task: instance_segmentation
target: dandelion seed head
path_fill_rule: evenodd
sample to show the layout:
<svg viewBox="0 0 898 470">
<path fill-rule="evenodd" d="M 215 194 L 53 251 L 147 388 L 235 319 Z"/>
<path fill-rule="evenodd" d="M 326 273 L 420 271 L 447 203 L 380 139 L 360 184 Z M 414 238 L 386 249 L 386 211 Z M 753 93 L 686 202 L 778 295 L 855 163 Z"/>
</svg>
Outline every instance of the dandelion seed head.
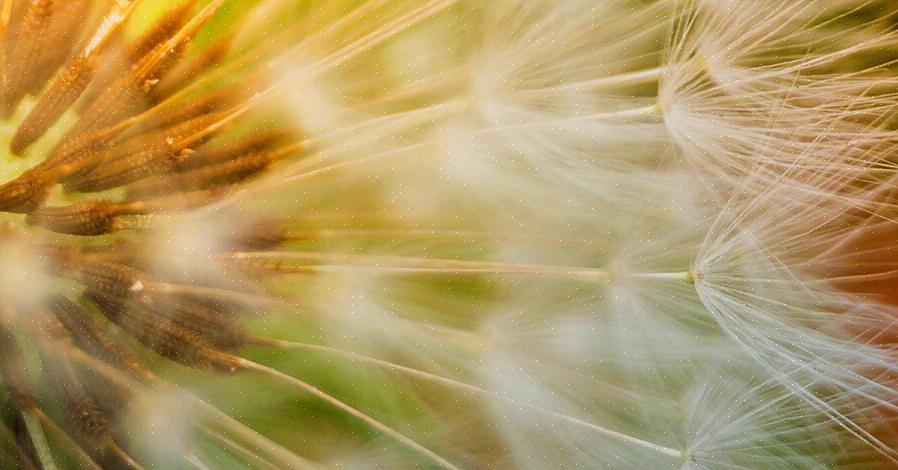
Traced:
<svg viewBox="0 0 898 470">
<path fill-rule="evenodd" d="M 874 465 L 895 460 L 895 310 L 884 298 L 857 295 L 870 279 L 891 280 L 887 250 L 873 242 L 894 225 L 894 36 L 889 2 L 602 0 L 366 0 L 0 1 L 0 144 L 10 149 L 0 165 L 0 405 L 0 441 L 22 468 L 305 468 L 309 467 L 570 468 L 808 468 Z"/>
</svg>

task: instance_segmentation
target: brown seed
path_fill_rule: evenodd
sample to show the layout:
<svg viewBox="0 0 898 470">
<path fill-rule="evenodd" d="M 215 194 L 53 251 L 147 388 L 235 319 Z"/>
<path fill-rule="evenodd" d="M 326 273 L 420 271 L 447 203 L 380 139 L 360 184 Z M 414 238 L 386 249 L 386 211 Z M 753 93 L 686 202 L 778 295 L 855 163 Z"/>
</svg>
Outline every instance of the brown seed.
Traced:
<svg viewBox="0 0 898 470">
<path fill-rule="evenodd" d="M 193 120 L 207 114 L 211 114 L 223 111 L 236 100 L 241 97 L 238 87 L 228 87 L 223 89 L 218 89 L 193 97 L 188 101 L 174 105 L 166 104 L 161 104 L 149 110 L 140 116 L 137 123 L 124 134 L 123 138 L 132 138 L 150 132 L 165 128 L 171 128 Z"/>
<path fill-rule="evenodd" d="M 99 154 L 111 144 L 117 136 L 124 132 L 125 126 L 119 126 L 90 132 L 81 133 L 71 138 L 64 139 L 51 151 L 49 156 L 36 167 L 46 173 L 53 174 L 57 180 L 79 171 L 85 166 L 89 166 Z"/>
<path fill-rule="evenodd" d="M 20 410 L 26 412 L 37 408 L 37 401 L 27 373 L 27 364 L 14 334 L 5 320 L 0 323 L 0 377 L 10 401 Z"/>
<path fill-rule="evenodd" d="M 130 372 L 138 376 L 146 376 L 150 373 L 141 365 L 139 360 L 132 350 L 125 345 L 109 336 L 106 332 L 102 330 L 85 310 L 75 303 L 62 295 L 52 295 L 45 300 L 45 304 L 50 312 L 57 318 L 71 336 L 76 345 L 89 354 Z"/>
<path fill-rule="evenodd" d="M 51 262 L 51 267 L 56 275 L 69 279 L 108 295 L 119 297 L 125 297 L 133 295 L 140 295 L 146 287 L 147 283 L 142 275 L 136 270 L 128 266 L 110 262 L 98 257 L 88 255 L 71 248 L 59 246 L 47 246 L 44 250 Z"/>
<path fill-rule="evenodd" d="M 148 195 L 165 194 L 174 192 L 195 191 L 213 188 L 235 184 L 260 173 L 267 169 L 274 161 L 273 155 L 266 153 L 257 153 L 239 157 L 234 160 L 171 175 L 162 176 L 148 181 L 132 190 L 129 194 L 138 195 Z"/>
<path fill-rule="evenodd" d="M 41 317 L 44 322 L 41 333 L 46 335 L 46 340 L 37 342 L 46 370 L 56 387 L 58 401 L 62 403 L 71 424 L 81 432 L 71 436 L 93 454 L 101 456 L 110 450 L 119 449 L 113 437 L 111 426 L 106 416 L 115 416 L 115 413 L 108 414 L 99 407 L 94 395 L 101 389 L 109 389 L 109 385 L 102 379 L 98 381 L 88 369 L 77 371 L 69 361 L 60 360 L 62 356 L 68 353 L 70 348 L 74 348 L 73 336 L 67 328 L 52 311 L 54 309 L 86 316 L 84 311 L 77 312 L 81 308 L 64 297 L 55 295 L 55 299 L 47 299 L 51 311 Z M 124 392 L 117 389 L 118 394 Z"/>
<path fill-rule="evenodd" d="M 89 84 L 96 66 L 96 59 L 92 57 L 80 57 L 73 61 L 58 79 L 51 86 L 20 125 L 11 143 L 11 149 L 14 154 L 19 154 L 46 132 L 78 98 Z"/>
<path fill-rule="evenodd" d="M 73 51 L 79 44 L 82 29 L 88 21 L 89 4 L 90 0 L 56 0 L 52 16 L 42 39 L 44 46 L 36 61 L 33 74 L 30 78 L 29 93 L 35 94 L 45 87 L 47 82 L 70 57 Z"/>
<path fill-rule="evenodd" d="M 51 356 L 44 361 L 48 375 L 52 377 L 57 389 L 57 397 L 62 403 L 70 422 L 79 429 L 84 436 L 95 445 L 105 446 L 113 443 L 109 423 L 100 411 L 96 403 L 90 395 L 75 371 L 67 362 L 61 361 Z"/>
<path fill-rule="evenodd" d="M 242 156 L 268 150 L 273 146 L 284 141 L 287 135 L 285 131 L 275 131 L 263 130 L 259 132 L 255 132 L 244 138 L 231 142 L 214 146 L 206 146 L 176 165 L 175 171 L 184 172 L 203 167 L 211 166 L 229 161 Z"/>
<path fill-rule="evenodd" d="M 85 298 L 97 306 L 104 315 L 141 343 L 164 357 L 187 366 L 204 368 L 212 367 L 230 371 L 236 369 L 236 363 L 226 355 L 216 350 L 201 336 L 167 318 L 152 314 L 120 298 L 108 296 L 90 290 L 84 293 Z"/>
<path fill-rule="evenodd" d="M 21 175 L 17 178 L 0 186 L 0 211 L 19 213 L 28 213 L 42 206 L 49 194 L 49 189 L 52 182 L 43 173 L 36 171 L 30 171 Z"/>
<path fill-rule="evenodd" d="M 198 54 L 198 56 L 180 64 L 162 79 L 160 83 L 153 92 L 154 102 L 157 102 L 190 84 L 199 76 L 204 72 L 214 66 L 227 55 L 230 49 L 232 37 L 227 36 L 219 39 L 205 50 Z"/>
<path fill-rule="evenodd" d="M 38 225 L 54 232 L 84 236 L 93 236 L 107 234 L 119 230 L 121 226 L 120 220 L 121 210 L 117 205 L 106 201 L 90 201 L 88 202 L 60 207 L 44 207 L 30 213 L 26 218 L 27 224 Z"/>
<path fill-rule="evenodd" d="M 238 325 L 234 316 L 200 303 L 191 301 L 187 299 L 169 295 L 150 295 L 139 299 L 142 307 L 152 314 L 162 316 L 187 329 L 202 337 L 213 346 L 227 350 L 231 350 L 247 344 L 248 336 Z"/>
<path fill-rule="evenodd" d="M 8 117 L 12 114 L 28 90 L 42 51 L 47 45 L 44 40 L 54 11 L 55 0 L 30 0 L 22 23 L 11 42 L 12 49 L 9 51 L 7 67 L 16 73 L 7 74 L 2 111 L 3 116 Z"/>
<path fill-rule="evenodd" d="M 158 20 L 132 44 L 128 47 L 128 54 L 133 62 L 135 62 L 175 34 L 178 30 L 182 28 L 189 18 L 189 13 L 196 1 L 185 1 L 171 9 L 167 12 Z"/>
<path fill-rule="evenodd" d="M 274 220 L 267 220 L 248 224 L 232 235 L 231 242 L 234 250 L 266 250 L 274 248 L 285 242 L 289 239 L 289 235 L 283 224 Z"/>
<path fill-rule="evenodd" d="M 159 145 L 144 151 L 138 152 L 127 157 L 94 169 L 86 175 L 66 184 L 64 189 L 68 192 L 80 192 L 85 193 L 102 191 L 120 186 L 166 171 L 173 166 L 175 162 L 182 157 L 172 151 L 171 147 L 167 145 Z"/>
</svg>

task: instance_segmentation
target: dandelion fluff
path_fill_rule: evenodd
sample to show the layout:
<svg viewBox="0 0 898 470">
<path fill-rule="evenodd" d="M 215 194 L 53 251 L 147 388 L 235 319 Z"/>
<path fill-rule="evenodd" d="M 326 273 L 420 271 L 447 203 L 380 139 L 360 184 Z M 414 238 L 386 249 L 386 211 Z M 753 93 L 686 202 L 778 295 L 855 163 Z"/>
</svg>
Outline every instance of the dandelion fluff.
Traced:
<svg viewBox="0 0 898 470">
<path fill-rule="evenodd" d="M 0 377 L 3 385 L 0 439 L 10 461 L 23 468 L 689 468 L 859 468 L 895 464 L 894 309 L 886 298 L 856 294 L 890 275 L 881 238 L 894 224 L 894 6 L 884 1 L 842 1 L 518 0 L 213 0 L 74 2 L 2 0 L 0 4 L 0 142 L 11 149 L 0 170 Z"/>
</svg>

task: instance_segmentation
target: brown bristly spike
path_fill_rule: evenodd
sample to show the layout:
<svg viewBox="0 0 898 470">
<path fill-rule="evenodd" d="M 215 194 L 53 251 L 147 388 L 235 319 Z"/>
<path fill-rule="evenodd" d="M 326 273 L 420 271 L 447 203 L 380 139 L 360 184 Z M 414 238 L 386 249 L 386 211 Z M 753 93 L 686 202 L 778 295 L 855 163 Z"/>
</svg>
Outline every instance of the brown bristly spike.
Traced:
<svg viewBox="0 0 898 470">
<path fill-rule="evenodd" d="M 108 362 L 139 377 L 150 377 L 150 372 L 142 366 L 137 356 L 125 345 L 109 336 L 90 316 L 87 312 L 74 302 L 63 296 L 57 294 L 49 297 L 44 301 L 48 309 L 65 328 L 76 345 L 87 353 L 93 356 Z"/>
<path fill-rule="evenodd" d="M 16 72 L 7 75 L 4 97 L 0 113 L 7 118 L 12 114 L 29 89 L 29 81 L 35 72 L 38 59 L 44 48 L 58 46 L 45 44 L 44 39 L 52 18 L 55 4 L 59 0 L 30 0 L 22 24 L 16 33 L 9 52 L 7 67 Z"/>
<path fill-rule="evenodd" d="M 26 12 L 30 4 L 30 0 L 10 0 L 11 6 L 9 21 L 7 26 L 6 49 L 11 50 L 13 46 L 14 39 L 22 25 Z"/>
<path fill-rule="evenodd" d="M 28 213 L 33 211 L 42 206 L 49 195 L 49 190 L 52 183 L 44 174 L 38 171 L 29 171 L 21 175 L 15 179 L 0 186 L 0 211 L 19 213 Z"/>
<path fill-rule="evenodd" d="M 221 197 L 221 193 L 213 191 L 196 191 L 172 196 L 128 202 L 117 203 L 101 200 L 88 201 L 67 206 L 51 207 L 43 207 L 26 215 L 26 224 L 39 226 L 57 233 L 80 236 L 97 236 L 112 233 L 130 227 L 123 217 L 128 216 L 175 210 L 184 210 L 205 205 Z"/>
<path fill-rule="evenodd" d="M 36 94 L 43 89 L 47 82 L 68 59 L 79 44 L 81 28 L 88 22 L 88 7 L 91 0 L 55 0 L 54 9 L 42 40 L 45 46 L 36 59 L 28 90 L 29 94 Z"/>
<path fill-rule="evenodd" d="M 70 193 L 75 191 L 86 192 L 96 192 L 105 188 L 90 189 L 92 183 L 111 174 L 113 170 L 121 172 L 121 168 L 129 166 L 129 162 L 134 162 L 135 167 L 139 162 L 152 163 L 152 158 L 174 158 L 166 156 L 169 145 L 164 141 L 146 136 L 139 136 L 135 142 L 111 146 L 95 153 L 82 163 L 77 170 L 61 177 L 59 182 L 64 184 L 65 192 Z"/>
<path fill-rule="evenodd" d="M 129 194 L 133 196 L 145 196 L 187 191 L 194 191 L 229 186 L 243 181 L 264 171 L 276 161 L 272 153 L 255 153 L 234 158 L 234 160 L 175 174 L 161 176 L 154 179 L 147 180 L 129 190 Z"/>
<path fill-rule="evenodd" d="M 150 93 L 162 77 L 164 73 L 176 64 L 184 49 L 199 31 L 218 11 L 225 0 L 213 0 L 173 35 L 150 50 L 124 75 L 110 84 L 84 112 L 72 132 L 76 133 L 104 127 L 147 108 L 150 103 Z"/>
<path fill-rule="evenodd" d="M 19 126 L 11 144 L 11 149 L 14 154 L 19 154 L 44 134 L 83 93 L 91 82 L 104 49 L 114 35 L 119 31 L 120 27 L 133 11 L 138 1 L 116 1 L 95 36 L 90 39 L 83 52 L 71 61 L 61 74 L 50 86 Z"/>
<path fill-rule="evenodd" d="M 195 57 L 180 64 L 164 77 L 152 93 L 154 102 L 158 102 L 193 82 L 201 74 L 219 63 L 229 53 L 232 43 L 232 36 L 226 36 L 221 38 L 201 52 Z"/>
<path fill-rule="evenodd" d="M 137 61 L 162 43 L 167 40 L 186 24 L 189 18 L 189 13 L 197 2 L 194 0 L 186 0 L 176 5 L 168 11 L 135 41 L 128 48 L 128 54 L 132 61 Z"/>
<path fill-rule="evenodd" d="M 37 400 L 27 373 L 27 363 L 17 341 L 15 333 L 11 329 L 7 319 L 15 315 L 8 310 L 12 307 L 4 306 L 2 314 L 5 318 L 0 321 L 0 377 L 7 395 L 19 410 L 26 412 L 37 408 Z"/>
<path fill-rule="evenodd" d="M 274 64 L 275 51 L 272 47 L 272 43 L 260 48 L 254 48 L 250 51 L 244 51 L 237 57 L 203 75 L 176 91 L 172 91 L 172 95 L 166 96 L 165 101 L 171 101 L 180 102 L 194 94 L 199 90 L 207 89 L 214 84 L 222 85 L 229 74 L 239 73 L 246 68 L 267 58 L 272 60 L 268 65 Z M 243 79 L 244 82 L 258 82 L 264 78 L 266 73 L 253 73 Z M 226 88 L 240 88 L 229 84 Z M 283 59 L 287 55 L 283 55 L 279 57 Z M 225 83 L 233 83 L 230 79 Z M 248 87 L 243 87 L 243 91 Z"/>
<path fill-rule="evenodd" d="M 45 173 L 53 175 L 54 181 L 75 173 L 90 165 L 114 140 L 132 124 L 133 119 L 127 119 L 114 126 L 94 131 L 82 133 L 72 138 L 65 139 L 50 152 L 49 157 L 39 164 L 36 168 L 41 170 Z"/>
<path fill-rule="evenodd" d="M 50 262 L 50 268 L 55 274 L 111 296 L 122 297 L 141 295 L 147 283 L 142 274 L 129 266 L 106 261 L 101 258 L 80 252 L 72 248 L 57 246 L 46 246 L 44 251 Z"/>
<path fill-rule="evenodd" d="M 150 265 L 147 255 L 144 251 L 139 249 L 140 245 L 136 242 L 125 239 L 121 239 L 105 245 L 94 245 L 85 247 L 81 250 L 85 255 L 95 256 L 112 263 L 127 265 L 139 270 L 148 270 Z"/>
<path fill-rule="evenodd" d="M 206 340 L 212 346 L 226 350 L 233 350 L 247 344 L 249 340 L 248 334 L 238 325 L 234 316 L 200 303 L 169 295 L 151 295 L 143 296 L 140 300 L 142 307 L 153 314 L 165 317 L 177 324 L 192 331 Z"/>
<path fill-rule="evenodd" d="M 78 428 L 83 435 L 87 437 L 100 453 L 105 453 L 105 448 L 114 445 L 108 423 L 95 402 L 85 389 L 84 385 L 77 376 L 72 368 L 62 361 L 48 361 L 54 365 L 47 370 L 53 375 L 59 391 L 59 398 L 64 403 L 70 422 Z"/>
<path fill-rule="evenodd" d="M 121 229 L 120 217 L 123 213 L 119 205 L 105 201 L 89 201 L 82 203 L 60 207 L 43 207 L 28 214 L 25 221 L 31 225 L 35 225 L 43 227 L 54 232 L 82 236 L 96 236 L 111 233 Z"/>
<path fill-rule="evenodd" d="M 272 249 L 289 240 L 289 233 L 283 223 L 273 220 L 267 221 L 260 221 L 250 224 L 242 230 L 234 234 L 231 241 L 234 248 L 238 250 L 257 250 Z"/>
<path fill-rule="evenodd" d="M 121 119 L 135 114 L 148 107 L 150 103 L 148 93 L 158 81 L 159 68 L 150 69 L 139 67 L 129 72 L 109 85 L 84 112 L 73 129 L 69 132 L 69 136 L 106 127 Z M 155 50 L 154 54 L 170 59 L 174 57 Z"/>
<path fill-rule="evenodd" d="M 73 434 L 71 444 L 90 451 L 88 458 L 104 463 L 102 468 L 131 469 L 142 469 L 117 443 L 127 441 L 127 435 L 122 435 L 119 429 L 111 424 L 127 406 L 132 397 L 132 390 L 114 381 L 81 363 L 77 371 L 59 358 L 67 358 L 73 351 L 84 352 L 132 374 L 133 378 L 148 382 L 156 380 L 154 374 L 142 367 L 128 346 L 119 341 L 113 340 L 97 327 L 87 313 L 76 304 L 65 297 L 57 294 L 45 300 L 51 316 L 45 316 L 45 329 L 52 344 L 46 341 L 38 343 L 44 355 L 68 368 L 71 373 L 60 371 L 51 373 L 68 375 L 65 381 L 75 387 L 74 393 L 80 397 L 68 406 L 71 422 L 82 432 Z M 60 397 L 60 402 L 69 403 L 67 397 Z"/>
<path fill-rule="evenodd" d="M 49 341 L 41 341 L 37 343 L 48 372 L 56 386 L 58 399 L 62 403 L 71 424 L 81 432 L 73 434 L 71 444 L 80 449 L 87 449 L 87 459 L 103 462 L 103 468 L 114 468 L 129 469 L 142 468 L 119 445 L 112 426 L 107 416 L 116 416 L 118 413 L 102 409 L 96 395 L 109 399 L 106 393 L 110 385 L 121 395 L 111 400 L 122 405 L 121 394 L 129 395 L 127 390 L 120 390 L 115 385 L 95 376 L 87 369 L 77 371 L 70 362 L 58 360 L 59 355 L 75 347 L 72 332 L 51 310 L 62 310 L 65 315 L 71 314 L 86 317 L 86 313 L 75 304 L 63 296 L 57 295 L 46 301 L 52 313 L 42 317 L 44 324 L 39 334 L 45 335 Z M 55 424 L 39 410 L 38 414 L 43 417 L 44 422 Z M 144 377 L 148 378 L 152 375 L 147 372 Z"/>
<path fill-rule="evenodd" d="M 247 259 L 232 258 L 226 261 L 246 275 L 256 279 L 261 279 L 279 276 L 289 275 L 310 274 L 320 272 L 321 268 L 315 265 L 308 265 L 292 264 L 277 260 L 269 260 Z"/>
<path fill-rule="evenodd" d="M 273 146 L 283 142 L 289 134 L 285 131 L 275 130 L 263 130 L 234 141 L 215 145 L 207 145 L 175 166 L 175 172 L 185 172 L 196 169 L 226 162 L 238 157 L 269 150 Z"/>
<path fill-rule="evenodd" d="M 111 444 L 112 438 L 110 432 L 109 424 L 90 395 L 76 372 L 69 363 L 55 360 L 51 355 L 43 361 L 47 369 L 47 373 L 52 377 L 57 389 L 57 397 L 62 403 L 71 423 L 79 429 L 94 445 L 105 446 Z"/>
<path fill-rule="evenodd" d="M 242 103 L 236 105 L 226 111 L 216 114 L 214 120 L 207 126 L 198 130 L 192 135 L 176 140 L 172 145 L 172 149 L 179 154 L 188 149 L 192 154 L 195 149 L 222 131 L 229 125 L 263 102 L 268 95 L 267 91 L 264 93 L 257 93 Z"/>
<path fill-rule="evenodd" d="M 0 8 L 0 107 L 4 107 L 3 102 L 5 101 L 7 77 L 9 73 L 8 48 L 8 44 L 11 26 L 12 17 L 14 12 L 14 5 L 18 5 L 12 0 L 4 0 Z"/>
<path fill-rule="evenodd" d="M 188 101 L 180 103 L 176 106 L 164 105 L 156 106 L 140 116 L 135 125 L 124 134 L 122 138 L 130 138 L 160 129 L 169 128 L 191 121 L 203 115 L 215 113 L 223 111 L 236 102 L 243 96 L 243 87 L 233 86 L 222 89 L 216 89 L 194 97 Z"/>
<path fill-rule="evenodd" d="M 146 214 L 169 211 L 182 211 L 205 206 L 212 202 L 221 198 L 227 192 L 219 190 L 201 190 L 158 197 L 132 201 L 119 204 L 120 210 L 124 213 L 131 215 Z"/>
<path fill-rule="evenodd" d="M 195 154 L 184 161 L 192 163 L 189 167 L 170 175 L 161 175 L 132 186 L 128 193 L 133 197 L 144 197 L 175 192 L 192 191 L 230 186 L 244 181 L 265 171 L 279 160 L 291 155 L 300 150 L 302 146 L 289 146 L 276 151 L 252 151 L 248 153 L 233 153 L 214 151 L 194 159 Z M 263 136 L 238 143 L 231 149 L 239 151 L 259 147 L 266 147 L 278 140 L 275 133 L 269 137 Z"/>
<path fill-rule="evenodd" d="M 90 58 L 81 57 L 76 59 L 52 85 L 19 126 L 10 146 L 11 151 L 18 156 L 30 145 L 44 134 L 78 98 L 91 80 L 91 75 L 96 63 Z"/>
<path fill-rule="evenodd" d="M 165 137 L 164 141 L 148 142 L 145 150 L 139 151 L 113 161 L 103 162 L 86 174 L 77 174 L 75 178 L 67 180 L 65 187 L 67 192 L 98 192 L 138 181 L 156 175 L 171 171 L 176 165 L 194 153 L 193 149 L 199 147 L 222 131 L 235 120 L 250 110 L 261 101 L 261 96 L 257 95 L 244 103 L 224 112 L 206 114 L 175 127 L 170 133 L 165 132 L 157 136 Z"/>
<path fill-rule="evenodd" d="M 63 141 L 51 152 L 49 157 L 36 166 L 29 172 L 40 175 L 45 186 L 51 185 L 71 175 L 80 173 L 92 167 L 103 156 L 103 152 L 121 133 L 132 125 L 136 118 L 130 118 L 119 122 L 114 126 L 78 135 L 74 138 Z"/>
<path fill-rule="evenodd" d="M 92 303 L 111 321 L 117 325 L 142 344 L 164 357 L 190 367 L 211 368 L 232 372 L 237 369 L 237 364 L 231 357 L 214 348 L 201 336 L 167 318 L 152 314 L 121 298 L 111 296 L 89 289 L 83 296 Z"/>
<path fill-rule="evenodd" d="M 247 309 L 247 305 L 241 303 L 223 299 L 215 298 L 203 295 L 198 295 L 191 293 L 178 293 L 167 296 L 176 302 L 185 302 L 198 305 L 215 311 L 224 315 L 237 315 L 238 313 Z"/>
</svg>

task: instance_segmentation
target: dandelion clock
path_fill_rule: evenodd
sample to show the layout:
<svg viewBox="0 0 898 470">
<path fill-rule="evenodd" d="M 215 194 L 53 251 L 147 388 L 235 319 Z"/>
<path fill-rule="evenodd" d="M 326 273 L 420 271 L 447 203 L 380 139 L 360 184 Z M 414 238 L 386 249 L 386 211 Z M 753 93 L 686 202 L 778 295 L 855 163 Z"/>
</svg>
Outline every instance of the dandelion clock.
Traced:
<svg viewBox="0 0 898 470">
<path fill-rule="evenodd" d="M 0 0 L 0 469 L 671 469 L 898 469 L 898 200 L 898 4 L 883 0 Z"/>
</svg>

